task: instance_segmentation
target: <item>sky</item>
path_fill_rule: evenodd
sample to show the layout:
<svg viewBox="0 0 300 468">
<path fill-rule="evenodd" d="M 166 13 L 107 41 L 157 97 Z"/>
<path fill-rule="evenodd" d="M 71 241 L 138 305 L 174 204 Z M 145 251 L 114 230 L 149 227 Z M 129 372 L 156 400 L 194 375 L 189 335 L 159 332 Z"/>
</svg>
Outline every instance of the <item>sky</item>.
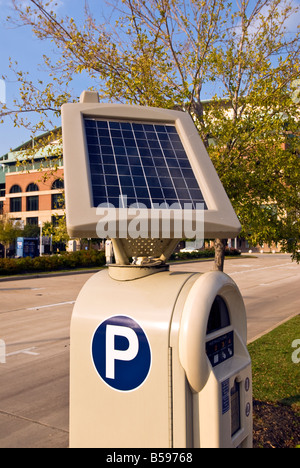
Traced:
<svg viewBox="0 0 300 468">
<path fill-rule="evenodd" d="M 0 80 L 0 99 L 2 103 L 4 97 L 8 107 L 13 106 L 13 100 L 17 98 L 19 88 L 14 75 L 9 68 L 9 59 L 10 57 L 19 64 L 19 68 L 30 72 L 34 79 L 46 77 L 45 72 L 41 69 L 42 55 L 51 51 L 51 46 L 49 42 L 41 41 L 34 37 L 33 33 L 29 27 L 15 27 L 7 23 L 6 17 L 13 15 L 12 0 L 0 0 L 0 79 L 4 74 L 8 78 L 4 81 Z M 15 148 L 27 141 L 32 137 L 30 131 L 23 128 L 15 128 L 12 120 L 6 119 L 4 123 L 0 125 L 0 156 L 6 154 L 11 148 Z M 84 0 L 58 0 L 58 13 L 63 15 L 67 14 L 76 18 L 82 16 L 82 8 L 84 4 Z M 77 80 L 74 89 L 76 95 L 80 96 L 81 92 L 87 87 L 91 85 L 86 83 L 84 77 Z M 91 7 L 95 3 L 104 5 L 103 0 L 90 0 Z M 59 119 L 56 125 L 60 125 Z M 28 0 L 22 0 L 23 3 Z"/>
<path fill-rule="evenodd" d="M 43 53 L 51 56 L 51 48 L 53 47 L 49 41 L 41 41 L 34 37 L 30 27 L 19 27 L 13 26 L 7 22 L 6 17 L 14 15 L 12 4 L 12 0 L 0 0 L 0 78 L 4 75 L 8 78 L 4 81 L 0 79 L 0 101 L 6 100 L 8 107 L 12 107 L 13 100 L 17 98 L 19 88 L 14 75 L 9 68 L 9 59 L 10 57 L 19 64 L 19 68 L 30 72 L 33 81 L 44 77 L 47 84 L 47 74 L 41 67 Z M 13 123 L 10 119 L 6 119 L 5 123 L 0 125 L 0 156 L 6 154 L 11 148 L 15 148 L 19 146 L 30 139 L 31 135 L 30 131 L 23 128 L 15 128 Z M 83 18 L 82 12 L 86 0 L 56 0 L 57 4 L 57 11 L 58 15 L 73 17 L 77 21 Z M 73 84 L 74 95 L 80 96 L 82 91 L 92 85 L 87 79 L 84 75 L 75 80 Z M 100 16 L 103 12 L 107 12 L 107 9 L 105 0 L 89 0 L 89 4 L 93 12 Z M 300 22 L 300 18 L 292 18 L 290 26 L 294 31 Z M 300 0 L 292 0 L 296 4 L 300 4 Z M 29 0 L 20 0 L 25 4 Z M 60 125 L 59 119 L 55 125 Z"/>
</svg>

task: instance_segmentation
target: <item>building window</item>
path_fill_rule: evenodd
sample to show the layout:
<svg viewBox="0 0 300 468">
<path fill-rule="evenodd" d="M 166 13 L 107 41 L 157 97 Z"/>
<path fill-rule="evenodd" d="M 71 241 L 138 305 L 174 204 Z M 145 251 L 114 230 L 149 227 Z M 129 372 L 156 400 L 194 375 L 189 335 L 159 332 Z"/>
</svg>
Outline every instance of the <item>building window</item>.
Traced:
<svg viewBox="0 0 300 468">
<path fill-rule="evenodd" d="M 10 190 L 10 194 L 21 193 L 22 191 L 21 187 L 18 185 L 13 185 Z"/>
<path fill-rule="evenodd" d="M 17 197 L 15 198 L 11 198 L 10 201 L 10 212 L 21 212 L 22 210 L 22 199 L 21 197 Z"/>
<path fill-rule="evenodd" d="M 59 209 L 63 209 L 65 208 L 64 197 L 62 194 L 52 194 L 52 210 Z"/>
<path fill-rule="evenodd" d="M 39 187 L 34 183 L 30 183 L 32 184 L 29 184 L 26 190 L 26 192 L 34 192 L 39 191 Z"/>
<path fill-rule="evenodd" d="M 59 221 L 64 217 L 62 216 L 52 216 L 51 221 L 54 227 L 58 227 L 59 225 Z"/>
<path fill-rule="evenodd" d="M 0 215 L 3 215 L 3 205 L 4 205 L 3 201 L 0 201 Z"/>
<path fill-rule="evenodd" d="M 6 193 L 6 189 L 5 184 L 0 184 L 0 197 L 5 197 Z"/>
<path fill-rule="evenodd" d="M 53 183 L 51 189 L 54 190 L 59 190 L 62 192 L 57 194 L 57 193 L 52 195 L 52 207 L 51 205 L 52 210 L 59 209 L 63 209 L 65 208 L 64 195 L 62 191 L 63 191 L 64 187 L 64 181 L 60 179 L 56 179 Z"/>
<path fill-rule="evenodd" d="M 64 189 L 64 181 L 60 179 L 57 179 L 53 182 L 52 186 L 52 190 L 60 190 Z"/>
<path fill-rule="evenodd" d="M 26 219 L 26 225 L 31 225 L 38 226 L 39 218 L 37 217 L 29 217 L 27 218 Z"/>
<path fill-rule="evenodd" d="M 38 211 L 39 209 L 39 197 L 37 196 L 28 196 L 26 200 L 26 210 L 29 211 Z"/>
</svg>

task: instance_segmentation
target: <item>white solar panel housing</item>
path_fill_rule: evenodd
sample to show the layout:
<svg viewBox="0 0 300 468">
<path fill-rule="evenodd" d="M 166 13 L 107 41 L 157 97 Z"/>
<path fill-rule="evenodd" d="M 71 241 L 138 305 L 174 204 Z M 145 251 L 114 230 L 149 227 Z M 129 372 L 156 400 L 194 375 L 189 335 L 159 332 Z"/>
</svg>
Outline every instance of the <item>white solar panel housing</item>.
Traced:
<svg viewBox="0 0 300 468">
<path fill-rule="evenodd" d="M 186 113 L 164 109 L 114 104 L 100 104 L 94 100 L 93 94 L 87 93 L 80 103 L 65 104 L 62 108 L 63 150 L 64 156 L 67 221 L 68 231 L 71 237 L 97 237 L 97 226 L 101 220 L 97 211 L 98 205 L 112 207 L 118 208 L 112 211 L 113 215 L 130 223 L 131 219 L 127 208 L 134 205 L 148 219 L 166 215 L 170 206 L 175 217 L 174 207 L 181 212 L 187 206 L 192 220 L 196 219 L 196 215 L 199 208 L 204 216 L 204 238 L 226 237 L 236 237 L 240 231 L 240 224 L 190 116 Z M 120 231 L 118 223 L 115 238 L 122 238 L 124 229 Z M 168 238 L 178 238 L 177 232 L 170 231 Z M 156 237 L 163 238 L 163 232 L 158 232 Z M 86 102 L 90 96 L 92 102 Z"/>
</svg>

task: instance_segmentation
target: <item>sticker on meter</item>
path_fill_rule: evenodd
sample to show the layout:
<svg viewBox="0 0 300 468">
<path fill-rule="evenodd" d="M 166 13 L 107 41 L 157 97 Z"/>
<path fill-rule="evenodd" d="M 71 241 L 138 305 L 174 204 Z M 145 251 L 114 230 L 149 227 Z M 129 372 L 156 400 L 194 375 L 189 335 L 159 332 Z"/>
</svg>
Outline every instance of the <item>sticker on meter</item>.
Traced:
<svg viewBox="0 0 300 468">
<path fill-rule="evenodd" d="M 124 392 L 135 390 L 141 386 L 149 375 L 151 364 L 151 348 L 146 334 L 140 325 L 130 317 L 121 315 L 111 317 L 100 324 L 94 334 L 92 342 L 92 356 L 95 367 L 102 380 L 109 386 L 116 390 Z"/>
</svg>

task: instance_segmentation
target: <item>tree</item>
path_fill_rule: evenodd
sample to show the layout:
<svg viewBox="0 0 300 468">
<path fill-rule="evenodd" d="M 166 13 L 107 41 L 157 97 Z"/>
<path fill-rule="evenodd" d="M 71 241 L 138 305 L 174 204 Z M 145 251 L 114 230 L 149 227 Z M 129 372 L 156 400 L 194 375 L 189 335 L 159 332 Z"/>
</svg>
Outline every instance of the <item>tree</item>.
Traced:
<svg viewBox="0 0 300 468">
<path fill-rule="evenodd" d="M 14 220 L 10 219 L 6 216 L 1 214 L 0 219 L 0 241 L 4 246 L 4 256 L 6 259 L 7 250 L 14 241 L 20 236 L 22 231 L 20 223 L 19 223 Z"/>
<path fill-rule="evenodd" d="M 46 236 L 51 237 L 52 235 L 52 240 L 53 244 L 57 244 L 66 243 L 70 240 L 70 238 L 67 232 L 66 221 L 66 216 L 57 216 L 56 219 L 55 223 L 51 222 L 45 222 L 43 226 L 43 235 Z"/>
<path fill-rule="evenodd" d="M 267 241 L 282 241 L 286 249 L 290 250 L 296 259 L 300 234 L 299 217 L 299 182 L 300 178 L 299 139 L 291 137 L 299 136 L 299 107 L 293 86 L 299 76 L 299 31 L 287 29 L 290 19 L 300 11 L 291 0 L 239 0 L 232 2 L 225 0 L 115 0 L 113 14 L 109 21 L 97 22 L 86 3 L 84 25 L 78 25 L 72 17 L 59 18 L 52 8 L 55 2 L 32 0 L 26 3 L 12 0 L 20 24 L 30 26 L 38 38 L 51 40 L 60 54 L 56 63 L 44 55 L 44 62 L 49 69 L 50 83 L 33 83 L 24 71 L 16 71 L 21 87 L 20 98 L 16 109 L 3 108 L 2 116 L 14 115 L 16 124 L 25 124 L 23 117 L 31 111 L 41 113 L 41 119 L 36 128 L 43 128 L 51 115 L 59 115 L 61 103 L 72 100 L 68 87 L 74 75 L 85 72 L 93 79 L 101 100 L 179 109 L 190 113 L 208 150 L 223 184 L 242 223 L 244 237 L 253 243 Z M 216 241 L 218 256 L 216 263 L 222 269 L 225 242 L 221 239 Z M 208 104 L 205 95 L 207 87 L 215 89 L 215 96 Z"/>
<path fill-rule="evenodd" d="M 40 235 L 40 227 L 36 225 L 27 224 L 24 228 L 22 234 L 23 237 L 26 238 L 38 238 Z"/>
</svg>

